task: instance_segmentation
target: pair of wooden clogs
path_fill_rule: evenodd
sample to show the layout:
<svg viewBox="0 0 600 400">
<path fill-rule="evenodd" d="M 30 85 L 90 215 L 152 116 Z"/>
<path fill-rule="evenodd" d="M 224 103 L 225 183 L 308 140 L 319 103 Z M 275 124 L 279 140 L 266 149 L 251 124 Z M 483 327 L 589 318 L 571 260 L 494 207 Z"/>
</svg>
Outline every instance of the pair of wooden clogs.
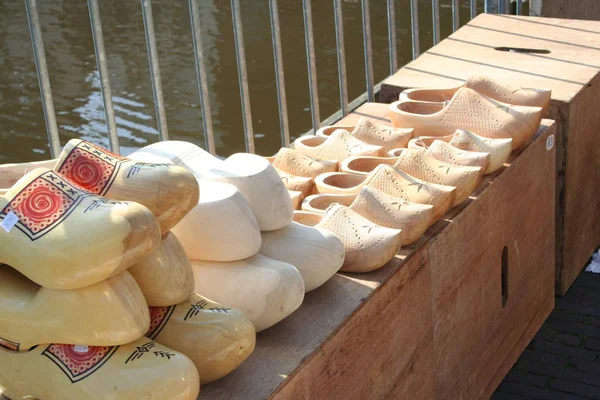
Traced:
<svg viewBox="0 0 600 400">
<path fill-rule="evenodd" d="M 306 292 L 316 289 L 333 276 L 342 265 L 344 252 L 342 245 L 334 235 L 325 230 L 309 227 L 293 222 L 293 210 L 289 194 L 275 168 L 264 158 L 249 154 L 236 154 L 224 160 L 220 160 L 194 145 L 186 142 L 168 141 L 151 145 L 134 152 L 130 157 L 148 162 L 166 162 L 186 167 L 198 180 L 201 190 L 199 204 L 172 229 L 182 243 L 194 269 L 196 290 L 223 304 L 241 309 L 254 324 L 257 331 L 265 330 L 288 316 L 300 306 Z"/>
<path fill-rule="evenodd" d="M 55 169 L 39 168 L 26 172 L 40 163 L 0 166 L 0 186 L 14 185 L 0 197 L 0 262 L 11 266 L 0 266 L 0 348 L 0 384 L 10 398 L 79 399 L 99 399 L 108 396 L 117 399 L 158 398 L 196 399 L 200 383 L 217 379 L 237 367 L 254 349 L 255 329 L 242 313 L 212 302 L 193 293 L 192 269 L 176 238 L 167 231 L 198 202 L 198 186 L 194 177 L 183 168 L 128 160 L 85 142 L 73 140 L 67 145 L 57 161 L 43 163 Z M 166 380 L 155 381 L 162 375 Z"/>
</svg>

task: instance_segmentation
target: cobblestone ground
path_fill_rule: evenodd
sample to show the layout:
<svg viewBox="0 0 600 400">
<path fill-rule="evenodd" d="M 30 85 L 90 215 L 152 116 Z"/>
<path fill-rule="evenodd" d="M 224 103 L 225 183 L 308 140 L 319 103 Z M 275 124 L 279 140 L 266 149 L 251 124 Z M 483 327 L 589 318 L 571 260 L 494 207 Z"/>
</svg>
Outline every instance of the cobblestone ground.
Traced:
<svg viewBox="0 0 600 400">
<path fill-rule="evenodd" d="M 565 296 L 556 298 L 556 307 L 528 347 L 493 395 L 491 400 L 522 400 L 529 399 L 552 400 L 566 399 L 571 400 L 600 399 L 600 274 L 582 272 Z"/>
</svg>

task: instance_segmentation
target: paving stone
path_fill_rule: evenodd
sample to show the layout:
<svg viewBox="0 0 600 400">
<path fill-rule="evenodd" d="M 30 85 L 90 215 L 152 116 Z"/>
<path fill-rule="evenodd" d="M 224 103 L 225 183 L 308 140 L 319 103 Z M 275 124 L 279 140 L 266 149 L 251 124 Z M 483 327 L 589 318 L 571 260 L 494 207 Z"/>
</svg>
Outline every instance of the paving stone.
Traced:
<svg viewBox="0 0 600 400">
<path fill-rule="evenodd" d="M 527 369 L 530 362 L 531 363 L 539 363 L 546 364 L 554 366 L 563 367 L 568 364 L 569 357 L 561 355 L 553 354 L 533 349 L 526 349 L 519 359 L 517 366 L 521 369 Z"/>
<path fill-rule="evenodd" d="M 533 374 L 529 372 L 516 370 L 514 369 L 509 372 L 505 378 L 505 381 L 510 382 L 518 382 L 540 387 L 547 388 L 550 382 L 550 377 L 546 376 Z"/>
<path fill-rule="evenodd" d="M 596 387 L 588 385 L 565 380 L 561 379 L 556 379 L 551 383 L 551 388 L 574 394 L 592 399 L 600 400 L 600 390 Z"/>
<path fill-rule="evenodd" d="M 600 361 L 594 361 L 584 360 L 573 357 L 569 361 L 578 371 L 591 373 L 598 377 L 600 381 Z"/>
<path fill-rule="evenodd" d="M 550 379 L 560 378 L 593 386 L 600 392 L 600 377 L 598 374 L 579 371 L 574 364 L 569 367 L 557 367 L 540 364 L 535 364 L 533 365 L 529 365 L 527 371 L 518 371 L 524 373 L 532 373 Z M 524 380 L 519 382 L 527 383 Z"/>
<path fill-rule="evenodd" d="M 577 346 L 581 345 L 582 340 L 580 337 L 573 334 L 567 333 L 558 332 L 551 329 L 544 329 L 538 333 L 537 337 L 548 341 L 555 342 L 572 346 Z"/>
<path fill-rule="evenodd" d="M 508 382 L 504 381 L 501 385 L 499 389 L 501 392 L 514 394 L 525 397 L 529 399 L 560 400 L 580 400 L 587 398 L 569 393 L 560 392 L 528 385 L 521 383 Z"/>
<path fill-rule="evenodd" d="M 555 343 L 551 343 L 541 339 L 536 338 L 533 342 L 533 348 L 536 349 L 545 351 L 550 353 L 568 356 L 572 356 L 592 361 L 596 359 L 597 355 L 597 352 L 592 350 L 581 348 L 564 345 Z"/>
<path fill-rule="evenodd" d="M 589 338 L 585 340 L 583 347 L 592 349 L 600 351 L 600 341 L 599 339 Z"/>
<path fill-rule="evenodd" d="M 530 398 L 511 393 L 505 393 L 500 391 L 496 391 L 492 396 L 490 400 L 529 400 Z"/>
</svg>

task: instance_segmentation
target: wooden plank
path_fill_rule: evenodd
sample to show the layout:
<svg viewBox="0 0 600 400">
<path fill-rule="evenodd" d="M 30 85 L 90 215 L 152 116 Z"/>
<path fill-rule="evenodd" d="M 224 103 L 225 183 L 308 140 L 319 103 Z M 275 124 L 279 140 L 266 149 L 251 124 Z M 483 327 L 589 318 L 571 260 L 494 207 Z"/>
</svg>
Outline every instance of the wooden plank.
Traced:
<svg viewBox="0 0 600 400">
<path fill-rule="evenodd" d="M 412 87 L 443 87 L 458 86 L 472 73 L 482 73 L 517 86 L 552 88 L 553 94 L 547 117 L 556 121 L 556 272 L 555 276 L 557 293 L 564 294 L 593 252 L 600 244 L 600 227 L 596 222 L 600 217 L 600 198 L 596 193 L 600 183 L 600 146 L 596 145 L 597 127 L 600 123 L 600 114 L 595 111 L 596 105 L 600 100 L 600 22 L 482 14 L 436 46 L 383 82 L 379 100 L 386 102 L 395 101 L 402 90 Z M 495 51 L 501 45 L 550 50 L 550 54 L 530 54 Z"/>
<path fill-rule="evenodd" d="M 432 282 L 434 330 L 434 362 L 436 378 L 436 397 L 447 399 L 470 398 L 483 398 L 497 377 L 515 361 L 514 348 L 524 348 L 535 333 L 534 328 L 528 329 L 532 321 L 543 321 L 546 315 L 548 299 L 553 297 L 554 235 L 554 181 L 555 149 L 546 150 L 546 138 L 554 133 L 554 124 L 544 121 L 545 126 L 536 139 L 517 157 L 513 156 L 509 167 L 492 181 L 487 189 L 473 200 L 466 211 L 459 214 L 430 242 L 430 257 Z M 501 258 L 505 245 L 508 253 L 508 300 L 503 308 L 502 295 Z"/>
</svg>

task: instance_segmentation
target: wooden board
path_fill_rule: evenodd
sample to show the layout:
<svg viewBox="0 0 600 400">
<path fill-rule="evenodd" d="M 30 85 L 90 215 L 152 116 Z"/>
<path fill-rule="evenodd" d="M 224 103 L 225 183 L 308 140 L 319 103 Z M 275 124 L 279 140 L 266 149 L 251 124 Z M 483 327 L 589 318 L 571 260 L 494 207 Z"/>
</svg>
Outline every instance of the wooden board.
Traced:
<svg viewBox="0 0 600 400">
<path fill-rule="evenodd" d="M 556 289 L 559 294 L 564 294 L 596 248 L 600 245 L 600 199 L 598 188 L 600 184 L 600 147 L 597 143 L 597 128 L 600 124 L 600 114 L 596 111 L 600 96 L 600 22 L 482 14 L 436 46 L 383 82 L 379 99 L 384 102 L 395 101 L 402 90 L 413 87 L 447 87 L 460 85 L 471 73 L 482 73 L 516 86 L 552 88 L 553 94 L 547 117 L 555 120 L 557 132 L 556 199 Z M 528 54 L 496 51 L 495 47 L 510 46 L 550 50 L 550 54 Z"/>
</svg>

